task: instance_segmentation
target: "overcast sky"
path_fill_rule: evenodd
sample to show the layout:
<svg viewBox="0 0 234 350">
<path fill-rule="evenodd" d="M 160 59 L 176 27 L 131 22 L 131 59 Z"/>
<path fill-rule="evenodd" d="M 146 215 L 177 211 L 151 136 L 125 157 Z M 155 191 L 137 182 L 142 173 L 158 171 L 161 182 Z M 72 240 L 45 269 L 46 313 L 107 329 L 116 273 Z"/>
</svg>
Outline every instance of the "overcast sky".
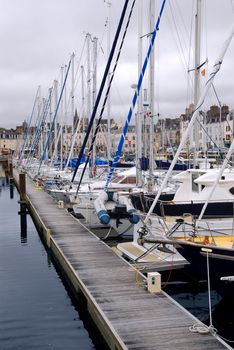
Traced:
<svg viewBox="0 0 234 350">
<path fill-rule="evenodd" d="M 96 36 L 99 40 L 98 48 L 98 77 L 102 76 L 107 54 L 107 27 L 105 26 L 107 18 L 110 14 L 111 34 L 112 41 L 124 2 L 124 0 L 111 0 L 111 10 L 103 0 L 0 0 L 1 11 L 0 18 L 0 126 L 13 127 L 22 123 L 24 119 L 28 120 L 31 111 L 38 86 L 42 87 L 42 95 L 46 96 L 48 88 L 52 86 L 54 79 L 58 79 L 61 66 L 67 64 L 72 53 L 76 53 L 76 68 L 81 54 L 86 33 L 90 32 L 92 37 Z M 192 98 L 192 90 L 188 86 L 189 78 L 187 72 L 188 67 L 193 69 L 192 54 L 189 50 L 193 45 L 194 12 L 195 0 L 171 0 L 166 3 L 155 45 L 155 113 L 159 113 L 163 117 L 175 117 L 180 115 Z M 138 2 L 143 1 L 142 19 L 143 23 L 143 34 L 147 34 L 148 12 L 147 7 L 150 0 L 136 0 L 136 5 L 114 81 L 111 98 L 111 107 L 112 115 L 116 118 L 125 119 L 131 102 L 133 91 L 130 86 L 138 80 L 137 72 L 138 34 L 137 20 Z M 208 71 L 218 54 L 223 43 L 227 37 L 234 22 L 234 1 L 230 0 L 204 0 L 202 23 L 201 63 L 208 58 Z M 224 59 L 220 74 L 214 83 L 221 102 L 234 108 L 234 67 L 233 63 L 234 53 L 234 39 Z M 78 112 L 80 107 L 80 84 L 76 83 L 75 102 Z M 213 93 L 210 93 L 205 106 L 206 110 L 211 104 L 218 103 Z M 143 37 L 143 58 L 148 44 L 147 37 Z M 156 0 L 156 17 L 162 0 Z M 82 64 L 86 64 L 86 55 L 82 54 Z M 201 85 L 204 86 L 205 78 L 201 78 Z M 143 87 L 147 87 L 147 81 L 148 73 Z"/>
</svg>

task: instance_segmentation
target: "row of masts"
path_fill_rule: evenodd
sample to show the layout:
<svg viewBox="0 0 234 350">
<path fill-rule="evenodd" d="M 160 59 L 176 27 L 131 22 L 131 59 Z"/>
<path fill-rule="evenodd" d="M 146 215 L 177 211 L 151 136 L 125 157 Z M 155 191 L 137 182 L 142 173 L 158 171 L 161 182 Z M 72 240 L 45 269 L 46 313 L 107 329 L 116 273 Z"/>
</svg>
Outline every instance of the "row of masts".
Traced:
<svg viewBox="0 0 234 350">
<path fill-rule="evenodd" d="M 43 154 L 42 161 L 50 154 L 52 160 L 58 158 L 58 154 L 60 154 L 61 169 L 63 165 L 63 156 L 66 155 L 66 168 L 73 155 L 73 150 L 76 138 L 72 140 L 66 140 L 66 134 L 68 114 L 68 99 L 71 105 L 70 114 L 72 118 L 71 127 L 71 134 L 76 136 L 80 122 L 75 126 L 73 120 L 75 113 L 75 55 L 72 53 L 69 69 L 71 69 L 71 85 L 69 99 L 67 96 L 67 85 L 65 81 L 65 77 L 68 73 L 68 66 L 61 67 L 60 76 L 60 85 L 63 90 L 62 95 L 59 89 L 59 81 L 55 80 L 53 86 L 50 90 L 49 94 L 53 94 L 47 99 L 43 99 L 41 104 L 38 104 L 37 128 L 41 130 L 47 127 L 45 122 L 45 113 L 49 115 L 49 127 L 52 129 L 46 134 L 53 133 L 53 143 L 50 150 L 42 149 L 45 142 L 42 131 L 39 146 L 39 154 Z M 142 88 L 139 92 L 136 117 L 136 158 L 137 168 L 141 168 L 141 163 L 142 156 L 149 157 L 149 179 L 151 178 L 155 167 L 154 140 L 153 140 L 155 121 L 155 100 L 154 96 L 155 88 L 155 55 L 153 46 L 149 61 L 149 85 L 148 89 L 144 89 L 144 96 L 142 96 Z M 97 72 L 97 50 L 98 40 L 96 37 L 92 38 L 91 34 L 87 32 L 86 37 L 87 58 L 86 91 L 86 99 L 84 86 L 85 75 L 83 64 L 80 68 L 81 76 L 81 95 L 82 103 L 81 120 L 83 116 L 83 132 L 85 124 L 84 119 L 85 114 L 88 119 L 92 112 L 96 100 Z M 200 93 L 200 73 L 199 69 L 200 63 L 201 18 L 201 12 L 202 0 L 198 0 L 196 9 L 195 51 L 194 88 L 194 105 L 197 105 Z M 138 76 L 142 67 L 142 16 L 143 2 L 139 0 L 138 7 Z M 150 0 L 149 5 L 149 22 L 148 35 L 149 41 L 154 29 L 155 21 L 155 0 Z M 111 148 L 110 117 L 110 97 L 109 95 L 107 106 L 107 159 L 110 160 L 111 156 L 110 152 Z M 191 138 L 191 145 L 195 148 L 194 155 L 194 165 L 196 162 L 196 157 L 200 143 L 199 136 L 200 132 L 198 123 L 196 123 Z M 148 111 L 149 115 L 147 133 L 144 141 L 142 133 L 143 115 Z M 109 14 L 107 44 L 107 50 L 110 51 L 110 15 L 111 3 L 108 3 L 109 10 Z M 45 108 L 49 98 L 53 100 L 56 107 L 54 114 L 52 110 L 52 103 L 49 104 L 49 111 L 42 112 Z M 142 176 L 140 170 L 137 174 L 137 180 L 138 186 L 142 186 Z M 94 146 L 92 154 L 92 164 L 95 164 L 96 155 Z M 60 116 L 60 124 L 56 121 L 58 109 Z M 41 99 L 39 90 L 36 99 Z M 92 67 L 91 64 L 91 43 L 92 45 Z M 94 125 L 91 134 L 92 139 L 94 132 Z M 108 83 L 110 80 L 110 72 L 108 75 Z M 148 107 L 143 106 L 147 101 Z M 64 146 L 63 138 L 65 138 L 65 151 Z M 90 167 L 90 176 L 93 170 Z M 29 129 L 31 126 L 31 121 L 29 121 Z M 149 103 L 148 100 L 148 92 L 149 94 Z M 144 154 L 141 150 L 144 149 Z M 44 115 L 40 117 L 43 112 Z"/>
</svg>

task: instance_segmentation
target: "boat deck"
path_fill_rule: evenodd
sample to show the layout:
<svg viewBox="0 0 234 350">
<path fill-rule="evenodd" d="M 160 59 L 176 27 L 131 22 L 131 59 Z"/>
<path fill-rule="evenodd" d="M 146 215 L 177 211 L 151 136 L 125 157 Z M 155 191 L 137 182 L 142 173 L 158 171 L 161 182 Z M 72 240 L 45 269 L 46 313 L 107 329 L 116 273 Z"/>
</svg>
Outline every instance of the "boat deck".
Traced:
<svg viewBox="0 0 234 350">
<path fill-rule="evenodd" d="M 189 327 L 199 321 L 181 307 L 163 292 L 151 295 L 145 288 L 146 281 L 143 276 L 117 255 L 108 246 L 89 231 L 76 219 L 69 214 L 65 209 L 58 208 L 55 201 L 47 193 L 42 190 L 35 189 L 35 185 L 31 179 L 27 177 L 26 188 L 27 195 L 26 200 L 31 211 L 33 218 L 42 234 L 46 243 L 50 248 L 61 269 L 75 293 L 82 292 L 87 300 L 87 307 L 94 321 L 111 349 L 173 349 L 220 349 L 227 348 L 224 342 L 209 333 L 207 335 L 190 332 Z M 15 182 L 18 183 L 18 172 L 14 171 Z"/>
</svg>

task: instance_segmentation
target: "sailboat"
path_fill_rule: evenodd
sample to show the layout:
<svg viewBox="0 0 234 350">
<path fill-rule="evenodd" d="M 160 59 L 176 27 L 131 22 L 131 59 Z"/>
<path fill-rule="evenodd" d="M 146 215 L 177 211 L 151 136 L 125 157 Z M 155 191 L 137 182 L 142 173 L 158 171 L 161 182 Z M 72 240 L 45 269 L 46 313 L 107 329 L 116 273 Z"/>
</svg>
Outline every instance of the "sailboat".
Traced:
<svg viewBox="0 0 234 350">
<path fill-rule="evenodd" d="M 151 202 L 151 206 L 144 209 L 147 214 L 142 229 L 145 228 L 145 234 L 150 233 L 149 238 L 144 240 L 147 244 L 151 243 L 151 247 L 155 240 L 153 237 L 152 226 L 148 225 L 155 219 L 151 215 L 153 212 L 165 218 L 170 214 L 172 223 L 170 228 L 167 221 L 166 224 L 167 233 L 171 234 L 173 230 L 177 232 L 177 236 L 181 236 L 177 229 L 180 226 L 185 224 L 185 217 L 198 216 L 200 220 L 204 217 L 214 214 L 220 214 L 221 208 L 226 205 L 225 209 L 221 211 L 221 217 L 225 218 L 228 216 L 230 217 L 228 229 L 233 230 L 233 199 L 232 190 L 234 182 L 233 174 L 233 170 L 227 168 L 227 159 L 229 159 L 232 149 L 229 155 L 224 162 L 221 172 L 213 169 L 190 169 L 177 175 L 177 179 L 181 181 L 181 184 L 175 195 L 169 201 L 160 203 L 160 198 L 171 174 L 175 164 L 186 141 L 194 125 L 196 118 L 214 79 L 220 68 L 225 54 L 234 34 L 234 27 L 223 47 L 221 52 L 213 67 L 213 70 L 199 99 L 189 124 L 182 137 L 182 139 L 174 158 L 158 192 Z M 208 224 L 207 229 L 203 226 L 203 238 L 209 234 L 210 229 Z M 190 225 L 190 235 L 185 242 L 188 242 L 190 237 L 193 233 L 194 224 Z M 178 252 L 186 258 L 188 254 L 183 254 L 181 248 Z M 182 244 L 182 239 L 176 244 Z M 122 248 L 120 243 L 117 248 Z M 210 203 L 210 199 L 214 199 L 214 201 Z M 156 238 L 157 243 L 159 243 L 157 236 Z M 164 240 L 163 245 L 167 244 Z M 163 232 L 163 227 L 160 231 Z M 220 221 L 220 215 L 218 220 Z"/>
<path fill-rule="evenodd" d="M 203 95 L 199 100 L 200 91 L 199 82 L 199 77 L 201 65 L 200 60 L 200 41 L 201 31 L 200 27 L 201 21 L 201 0 L 198 0 L 196 9 L 195 48 L 195 55 L 194 59 L 195 63 L 194 76 L 194 104 L 196 108 L 188 128 L 184 134 L 180 145 L 173 160 L 159 192 L 155 194 L 132 194 L 131 197 L 135 208 L 146 213 L 148 218 L 152 212 L 161 217 L 174 217 L 174 222 L 177 217 L 188 213 L 194 217 L 198 217 L 216 179 L 219 170 L 214 169 L 210 169 L 210 165 L 207 160 L 199 164 L 197 156 L 200 143 L 199 138 L 198 123 L 196 123 L 196 119 L 199 115 L 201 107 L 204 101 Z M 215 190 L 206 207 L 206 211 L 202 214 L 204 218 L 210 218 L 216 216 L 220 218 L 232 217 L 234 213 L 233 208 L 234 178 L 234 169 L 227 167 L 216 185 Z M 171 175 L 188 136 L 192 136 L 192 142 L 195 146 L 194 155 L 194 165 L 198 165 L 193 169 L 188 169 L 174 176 L 173 179 L 179 183 L 179 187 L 175 193 L 168 197 L 163 195 L 163 192 L 168 180 Z M 217 64 L 221 65 L 222 61 L 217 61 Z"/>
<path fill-rule="evenodd" d="M 185 214 L 188 213 L 196 218 L 200 215 L 201 210 L 217 177 L 219 169 L 189 169 L 173 176 L 173 180 L 179 183 L 178 189 L 174 193 L 168 194 L 162 194 L 153 209 L 153 213 L 161 217 L 172 217 L 176 218 Z M 224 218 L 233 217 L 234 213 L 233 198 L 234 200 L 234 170 L 231 168 L 226 168 L 216 187 L 211 200 L 210 200 L 208 205 L 204 214 L 204 218 L 210 218 L 215 217 Z M 155 197 L 155 194 L 148 194 L 144 195 L 137 193 L 132 193 L 130 196 L 134 206 L 137 209 L 147 213 L 149 210 Z"/>
<path fill-rule="evenodd" d="M 195 225 L 186 236 L 181 237 L 178 233 L 177 229 L 175 229 L 175 235 L 171 233 L 173 237 L 171 241 L 179 252 L 196 269 L 201 276 L 207 278 L 210 282 L 211 287 L 216 288 L 221 295 L 232 296 L 234 291 L 234 277 L 233 273 L 234 269 L 234 235 L 221 232 L 211 233 L 213 232 L 207 227 L 206 233 L 199 234 Z M 228 162 L 234 151 L 234 139 L 223 162 L 221 169 L 219 169 L 215 180 L 211 181 L 207 175 L 203 175 L 204 179 L 200 183 L 212 184 L 210 187 L 203 204 L 201 212 L 199 215 L 199 220 L 201 220 L 206 211 L 209 206 L 211 198 L 218 196 L 218 193 L 222 190 L 220 197 L 223 193 L 225 200 L 229 194 L 232 196 L 233 188 L 232 170 L 227 169 Z M 234 26 L 233 28 L 214 67 L 218 64 L 220 66 L 223 60 L 224 55 L 234 35 Z M 206 87 L 208 88 L 210 82 L 214 77 L 217 72 L 209 77 Z M 160 192 L 151 207 L 150 211 L 151 213 L 154 207 L 160 194 Z M 220 206 L 220 210 L 223 207 L 224 200 Z M 233 231 L 233 214 L 231 220 Z M 205 98 L 201 96 L 199 103 Z M 218 216 L 216 220 L 221 220 Z M 228 176 L 230 170 L 230 179 Z M 192 119 L 190 125 L 191 128 Z M 222 186 L 222 180 L 224 185 Z M 186 135 L 184 135 L 184 140 Z"/>
<path fill-rule="evenodd" d="M 211 285 L 211 289 L 215 289 L 223 296 L 233 296 L 234 290 L 234 235 L 228 236 L 227 235 L 221 236 L 199 236 L 195 235 L 195 236 L 184 238 L 176 238 L 174 246 L 177 250 L 197 271 L 202 278 L 208 278 L 207 273 L 209 273 L 209 276 Z M 207 267 L 209 267 L 209 271 L 207 272 Z"/>
<path fill-rule="evenodd" d="M 183 237 L 177 237 L 178 232 L 175 232 L 176 236 L 173 240 L 176 248 L 181 255 L 188 260 L 202 277 L 210 278 L 211 287 L 216 288 L 221 295 L 226 296 L 233 295 L 234 289 L 234 277 L 233 273 L 234 269 L 234 236 L 233 232 L 234 226 L 234 215 L 232 218 L 228 224 L 231 226 L 230 232 L 225 232 L 223 227 L 221 226 L 220 231 L 222 232 L 212 232 L 212 230 L 207 229 L 205 234 L 204 232 L 199 234 L 195 226 L 193 232 Z M 211 189 L 206 202 L 203 207 L 198 219 L 202 219 L 202 215 L 204 214 L 209 201 L 215 191 L 215 186 L 223 176 L 225 167 L 231 156 L 234 150 L 234 140 L 233 140 L 226 157 L 220 170 L 217 178 Z M 227 223 L 227 222 L 226 218 L 223 223 L 218 217 L 212 225 L 216 220 L 216 229 L 217 231 L 217 219 L 221 224 L 222 225 Z M 234 27 L 233 29 L 233 36 L 234 34 Z"/>
</svg>

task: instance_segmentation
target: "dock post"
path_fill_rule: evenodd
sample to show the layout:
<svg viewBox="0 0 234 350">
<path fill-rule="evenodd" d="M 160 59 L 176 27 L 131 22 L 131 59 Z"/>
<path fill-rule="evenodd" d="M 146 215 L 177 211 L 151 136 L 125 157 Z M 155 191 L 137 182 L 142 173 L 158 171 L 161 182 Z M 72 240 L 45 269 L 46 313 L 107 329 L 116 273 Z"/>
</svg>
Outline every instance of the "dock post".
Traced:
<svg viewBox="0 0 234 350">
<path fill-rule="evenodd" d="M 24 213 L 22 210 L 19 214 L 20 216 L 20 225 L 21 233 L 20 231 L 21 239 L 21 243 L 27 243 L 27 213 L 25 209 Z"/>
<path fill-rule="evenodd" d="M 8 165 L 8 170 L 10 179 L 13 179 L 13 166 L 12 162 L 9 162 Z"/>
<path fill-rule="evenodd" d="M 25 173 L 20 173 L 19 176 L 19 187 L 20 197 L 20 201 L 25 201 L 26 197 L 26 186 Z"/>
<path fill-rule="evenodd" d="M 27 212 L 26 193 L 26 178 L 25 173 L 20 173 L 19 176 L 19 186 L 20 202 L 19 200 L 20 206 L 20 210 L 18 213 L 20 216 L 21 238 L 21 242 L 26 244 L 27 240 Z"/>
<path fill-rule="evenodd" d="M 26 178 L 25 173 L 20 173 L 19 176 L 19 183 L 20 201 L 20 212 L 22 213 L 26 213 L 27 204 L 26 203 Z"/>
<path fill-rule="evenodd" d="M 10 183 L 10 199 L 13 199 L 14 197 L 14 184 L 12 183 Z"/>
</svg>

